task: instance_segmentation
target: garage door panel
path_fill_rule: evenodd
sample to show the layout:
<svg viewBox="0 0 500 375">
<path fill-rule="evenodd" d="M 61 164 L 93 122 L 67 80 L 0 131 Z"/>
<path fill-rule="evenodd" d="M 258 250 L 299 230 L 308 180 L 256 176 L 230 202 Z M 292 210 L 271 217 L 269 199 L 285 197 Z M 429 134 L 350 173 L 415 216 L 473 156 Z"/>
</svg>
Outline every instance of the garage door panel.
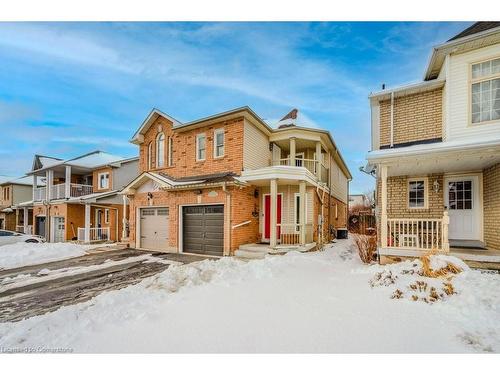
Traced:
<svg viewBox="0 0 500 375">
<path fill-rule="evenodd" d="M 222 205 L 215 205 L 211 206 L 196 206 L 184 207 L 183 212 L 183 251 L 211 255 L 223 256 L 224 230 L 224 210 Z"/>
<path fill-rule="evenodd" d="M 168 207 L 161 207 L 157 208 L 146 208 L 140 209 L 140 247 L 143 248 L 155 250 L 167 250 L 169 237 L 169 212 Z"/>
</svg>

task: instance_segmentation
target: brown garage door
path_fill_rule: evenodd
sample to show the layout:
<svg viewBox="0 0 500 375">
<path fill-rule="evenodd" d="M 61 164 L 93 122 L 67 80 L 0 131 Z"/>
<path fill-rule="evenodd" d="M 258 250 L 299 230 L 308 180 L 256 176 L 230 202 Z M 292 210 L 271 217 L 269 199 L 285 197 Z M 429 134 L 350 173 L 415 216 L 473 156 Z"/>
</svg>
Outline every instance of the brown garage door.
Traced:
<svg viewBox="0 0 500 375">
<path fill-rule="evenodd" d="M 183 251 L 186 252 L 222 256 L 223 254 L 224 230 L 224 209 L 222 205 L 211 205 L 207 206 L 192 206 L 183 208 Z"/>
<path fill-rule="evenodd" d="M 160 250 L 167 250 L 168 245 L 169 219 L 169 211 L 167 207 L 161 207 L 157 208 L 140 208 L 140 247 L 145 249 Z"/>
</svg>

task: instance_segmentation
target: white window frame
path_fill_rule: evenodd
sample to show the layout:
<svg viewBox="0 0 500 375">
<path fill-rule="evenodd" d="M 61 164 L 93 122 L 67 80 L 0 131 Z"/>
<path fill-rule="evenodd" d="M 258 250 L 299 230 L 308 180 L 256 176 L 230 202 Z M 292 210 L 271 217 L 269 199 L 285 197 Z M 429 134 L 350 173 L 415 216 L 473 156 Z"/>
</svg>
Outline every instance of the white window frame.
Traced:
<svg viewBox="0 0 500 375">
<path fill-rule="evenodd" d="M 496 79 L 500 79 L 500 72 L 494 73 L 487 75 L 474 78 L 473 75 L 473 68 L 474 66 L 500 59 L 500 56 L 496 56 L 485 60 L 474 62 L 470 64 L 469 73 L 469 109 L 469 123 L 473 126 L 484 124 L 492 123 L 496 123 L 500 122 L 500 118 L 498 119 L 493 119 L 482 121 L 477 122 L 473 122 L 473 113 L 472 109 L 473 103 L 472 99 L 473 95 L 473 84 L 479 84 L 483 82 L 492 81 Z M 494 110 L 493 109 L 493 103 L 491 103 L 490 111 Z"/>
<path fill-rule="evenodd" d="M 299 220 L 300 220 L 297 216 L 297 204 L 299 204 L 297 198 L 299 197 L 300 199 L 300 193 L 294 193 L 294 202 L 293 206 L 294 210 L 294 218 L 295 232 L 299 234 L 300 228 L 300 226 L 297 226 L 300 224 Z M 305 203 L 304 207 L 305 211 L 305 220 L 304 225 L 308 224 L 307 223 L 307 192 L 305 195 Z M 282 204 L 283 206 L 283 201 Z"/>
<path fill-rule="evenodd" d="M 168 160 L 167 162 L 169 167 L 173 166 L 173 137 L 171 136 L 169 137 L 168 138 Z"/>
<path fill-rule="evenodd" d="M 109 209 L 105 209 L 104 212 L 104 223 L 109 224 L 110 220 L 110 211 Z"/>
<path fill-rule="evenodd" d="M 98 173 L 98 186 L 99 190 L 108 189 L 110 188 L 110 173 L 108 172 L 100 172 L 102 173 Z M 105 187 L 104 188 L 101 184 L 101 176 L 107 176 L 106 180 L 107 182 L 107 186 Z"/>
<path fill-rule="evenodd" d="M 156 167 L 159 168 L 164 167 L 165 153 L 165 136 L 163 132 L 162 132 L 157 135 L 156 140 Z M 162 146 L 162 148 L 160 151 L 160 146 Z M 163 140 L 161 140 L 161 137 L 163 137 Z"/>
<path fill-rule="evenodd" d="M 407 179 L 407 189 L 406 202 L 408 209 L 413 210 L 421 210 L 428 209 L 429 197 L 428 198 L 429 190 L 429 184 L 428 177 L 413 177 Z M 424 184 L 424 206 L 422 207 L 411 207 L 410 204 L 410 183 L 413 182 L 418 182 L 423 180 Z"/>
<path fill-rule="evenodd" d="M 196 161 L 205 161 L 206 159 L 207 149 L 206 134 L 204 133 L 200 133 L 196 135 Z M 199 146 L 199 142 L 202 137 L 205 141 L 204 156 L 206 157 L 202 158 L 199 158 L 199 153 L 200 149 Z"/>
<path fill-rule="evenodd" d="M 214 158 L 220 158 L 224 157 L 225 153 L 225 129 L 223 128 L 218 129 L 214 130 L 214 141 L 213 139 L 214 145 Z M 217 136 L 218 134 L 222 134 L 222 153 L 221 155 L 217 155 L 218 146 L 217 143 Z"/>
<path fill-rule="evenodd" d="M 148 169 L 152 169 L 153 168 L 152 157 L 152 150 L 153 142 L 151 141 L 148 145 L 147 152 L 148 164 Z"/>
</svg>

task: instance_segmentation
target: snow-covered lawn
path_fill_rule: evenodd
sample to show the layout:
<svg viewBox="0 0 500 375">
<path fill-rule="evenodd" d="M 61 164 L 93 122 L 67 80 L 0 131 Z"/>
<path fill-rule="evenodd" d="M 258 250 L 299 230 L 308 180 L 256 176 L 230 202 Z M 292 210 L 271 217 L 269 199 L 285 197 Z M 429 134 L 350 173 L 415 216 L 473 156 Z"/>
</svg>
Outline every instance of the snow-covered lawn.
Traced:
<svg viewBox="0 0 500 375">
<path fill-rule="evenodd" d="M 85 251 L 97 246 L 95 245 L 81 245 L 69 243 L 32 243 L 20 242 L 18 243 L 0 246 L 0 269 L 15 268 L 30 265 L 38 264 L 65 259 L 85 255 Z"/>
<path fill-rule="evenodd" d="M 456 295 L 443 292 L 443 280 L 425 278 L 414 272 L 419 266 L 410 262 L 387 266 L 361 264 L 353 250 L 350 240 L 343 240 L 323 252 L 305 254 L 293 253 L 283 256 L 274 256 L 246 263 L 233 258 L 225 258 L 218 261 L 209 260 L 184 266 L 175 266 L 138 284 L 121 290 L 104 293 L 85 303 L 62 308 L 52 313 L 15 323 L 0 324 L 0 347 L 9 348 L 39 347 L 54 348 L 71 348 L 78 352 L 467 352 L 500 351 L 500 275 L 466 269 L 452 279 Z M 422 302 L 428 292 L 414 291 L 409 286 L 419 280 L 435 287 L 440 297 L 435 303 Z M 402 298 L 391 298 L 398 288 L 403 293 Z M 446 264 L 446 259 L 437 259 L 433 261 Z M 414 294 L 418 295 L 418 302 L 411 299 Z"/>
</svg>

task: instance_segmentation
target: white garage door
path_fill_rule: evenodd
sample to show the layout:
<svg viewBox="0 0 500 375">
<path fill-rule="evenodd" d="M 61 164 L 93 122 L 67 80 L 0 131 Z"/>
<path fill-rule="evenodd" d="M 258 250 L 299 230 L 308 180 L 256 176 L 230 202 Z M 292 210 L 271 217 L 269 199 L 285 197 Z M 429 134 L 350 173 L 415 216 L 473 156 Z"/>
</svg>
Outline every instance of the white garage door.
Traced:
<svg viewBox="0 0 500 375">
<path fill-rule="evenodd" d="M 145 249 L 160 250 L 167 250 L 168 246 L 169 220 L 169 211 L 167 207 L 159 207 L 157 208 L 144 208 L 140 209 L 140 247 Z"/>
</svg>

